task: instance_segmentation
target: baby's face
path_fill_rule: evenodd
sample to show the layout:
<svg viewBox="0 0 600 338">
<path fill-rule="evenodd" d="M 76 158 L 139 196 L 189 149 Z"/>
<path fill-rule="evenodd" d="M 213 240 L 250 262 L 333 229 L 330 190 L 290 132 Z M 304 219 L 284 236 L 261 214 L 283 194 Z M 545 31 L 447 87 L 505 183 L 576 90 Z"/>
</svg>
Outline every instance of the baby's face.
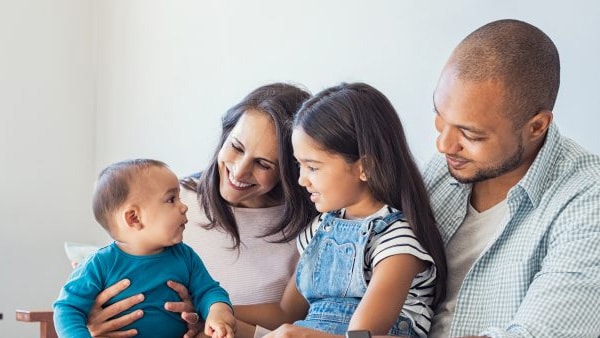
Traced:
<svg viewBox="0 0 600 338">
<path fill-rule="evenodd" d="M 132 187 L 131 196 L 139 203 L 139 215 L 141 228 L 135 235 L 136 245 L 150 253 L 160 251 L 165 247 L 171 246 L 181 242 L 183 238 L 183 233 L 187 220 L 186 213 L 188 208 L 180 199 L 179 181 L 172 171 L 164 167 L 152 167 L 135 181 L 136 187 Z"/>
</svg>

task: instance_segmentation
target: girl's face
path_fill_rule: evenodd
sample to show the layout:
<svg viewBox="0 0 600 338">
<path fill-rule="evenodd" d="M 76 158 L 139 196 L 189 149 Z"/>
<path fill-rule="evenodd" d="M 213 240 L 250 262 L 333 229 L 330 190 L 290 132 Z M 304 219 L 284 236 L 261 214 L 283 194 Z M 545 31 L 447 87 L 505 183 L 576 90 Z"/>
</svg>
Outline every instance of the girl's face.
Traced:
<svg viewBox="0 0 600 338">
<path fill-rule="evenodd" d="M 268 114 L 257 110 L 247 110 L 241 117 L 220 150 L 218 156 L 218 164 L 220 180 L 220 192 L 222 197 L 233 206 L 251 208 L 260 208 L 274 206 L 282 201 L 272 201 L 267 195 L 279 182 L 278 145 L 274 123 Z"/>
<path fill-rule="evenodd" d="M 304 132 L 302 128 L 295 128 L 292 135 L 292 141 L 295 157 L 299 163 L 300 171 L 299 184 L 307 189 L 310 194 L 311 201 L 315 203 L 316 209 L 320 212 L 326 212 L 346 208 L 345 218 L 363 218 L 372 214 L 382 207 L 383 203 L 377 202 L 372 195 L 366 181 L 366 177 L 362 170 L 360 160 L 350 164 L 340 155 L 326 151 L 313 139 Z"/>
</svg>

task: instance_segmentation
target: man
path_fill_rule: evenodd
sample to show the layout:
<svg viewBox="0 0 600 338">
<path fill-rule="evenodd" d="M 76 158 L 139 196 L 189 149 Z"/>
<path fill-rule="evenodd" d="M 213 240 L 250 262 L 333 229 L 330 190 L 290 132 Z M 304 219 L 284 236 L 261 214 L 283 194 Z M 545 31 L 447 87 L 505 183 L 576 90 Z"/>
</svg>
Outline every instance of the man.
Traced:
<svg viewBox="0 0 600 338">
<path fill-rule="evenodd" d="M 560 134 L 553 122 L 553 108 L 559 87 L 560 69 L 558 52 L 549 37 L 532 25 L 514 20 L 502 20 L 487 24 L 466 37 L 454 50 L 443 70 L 434 94 L 435 124 L 438 131 L 437 148 L 441 154 L 430 162 L 424 174 L 436 219 L 446 246 L 448 269 L 447 298 L 436 310 L 430 337 L 481 335 L 495 337 L 600 337 L 600 227 L 600 157 L 589 153 Z"/>
</svg>

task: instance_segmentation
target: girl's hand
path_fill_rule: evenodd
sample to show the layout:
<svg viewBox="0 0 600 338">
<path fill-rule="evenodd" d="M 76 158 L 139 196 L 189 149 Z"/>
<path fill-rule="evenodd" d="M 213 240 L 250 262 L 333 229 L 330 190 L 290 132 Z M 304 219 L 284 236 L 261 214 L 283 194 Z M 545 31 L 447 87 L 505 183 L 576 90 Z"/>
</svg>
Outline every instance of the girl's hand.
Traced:
<svg viewBox="0 0 600 338">
<path fill-rule="evenodd" d="M 143 316 L 143 310 L 138 310 L 114 319 L 110 319 L 144 300 L 144 296 L 141 294 L 124 299 L 105 308 L 102 306 L 112 298 L 120 293 L 130 285 L 130 280 L 124 279 L 102 291 L 96 298 L 88 316 L 87 326 L 90 333 L 93 337 L 132 337 L 137 334 L 137 330 L 133 329 L 125 331 L 116 331 L 121 328 L 132 323 Z"/>
<path fill-rule="evenodd" d="M 338 336 L 315 330 L 303 327 L 296 326 L 291 324 L 284 324 L 280 326 L 280 327 L 264 336 L 264 338 L 309 338 L 307 337 L 316 338 L 340 338 L 343 336 Z"/>
<path fill-rule="evenodd" d="M 165 309 L 172 312 L 181 313 L 181 317 L 188 325 L 188 330 L 184 336 L 186 338 L 196 337 L 197 334 L 202 331 L 204 324 L 203 322 L 199 322 L 199 315 L 195 311 L 189 292 L 185 286 L 179 283 L 172 281 L 168 281 L 167 284 L 170 288 L 176 291 L 182 301 L 180 302 L 165 302 Z"/>
</svg>

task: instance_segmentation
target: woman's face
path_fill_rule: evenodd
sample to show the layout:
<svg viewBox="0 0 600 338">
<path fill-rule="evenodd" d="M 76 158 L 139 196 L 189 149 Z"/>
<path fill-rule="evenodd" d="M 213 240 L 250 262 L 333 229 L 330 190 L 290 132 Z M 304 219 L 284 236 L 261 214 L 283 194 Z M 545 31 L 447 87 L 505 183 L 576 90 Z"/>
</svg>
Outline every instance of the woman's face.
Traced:
<svg viewBox="0 0 600 338">
<path fill-rule="evenodd" d="M 269 115 L 258 110 L 249 110 L 244 112 L 220 150 L 218 156 L 218 163 L 220 179 L 220 194 L 232 206 L 251 208 L 260 208 L 273 206 L 282 202 L 270 200 L 267 195 L 279 182 L 278 143 L 274 124 Z"/>
</svg>

